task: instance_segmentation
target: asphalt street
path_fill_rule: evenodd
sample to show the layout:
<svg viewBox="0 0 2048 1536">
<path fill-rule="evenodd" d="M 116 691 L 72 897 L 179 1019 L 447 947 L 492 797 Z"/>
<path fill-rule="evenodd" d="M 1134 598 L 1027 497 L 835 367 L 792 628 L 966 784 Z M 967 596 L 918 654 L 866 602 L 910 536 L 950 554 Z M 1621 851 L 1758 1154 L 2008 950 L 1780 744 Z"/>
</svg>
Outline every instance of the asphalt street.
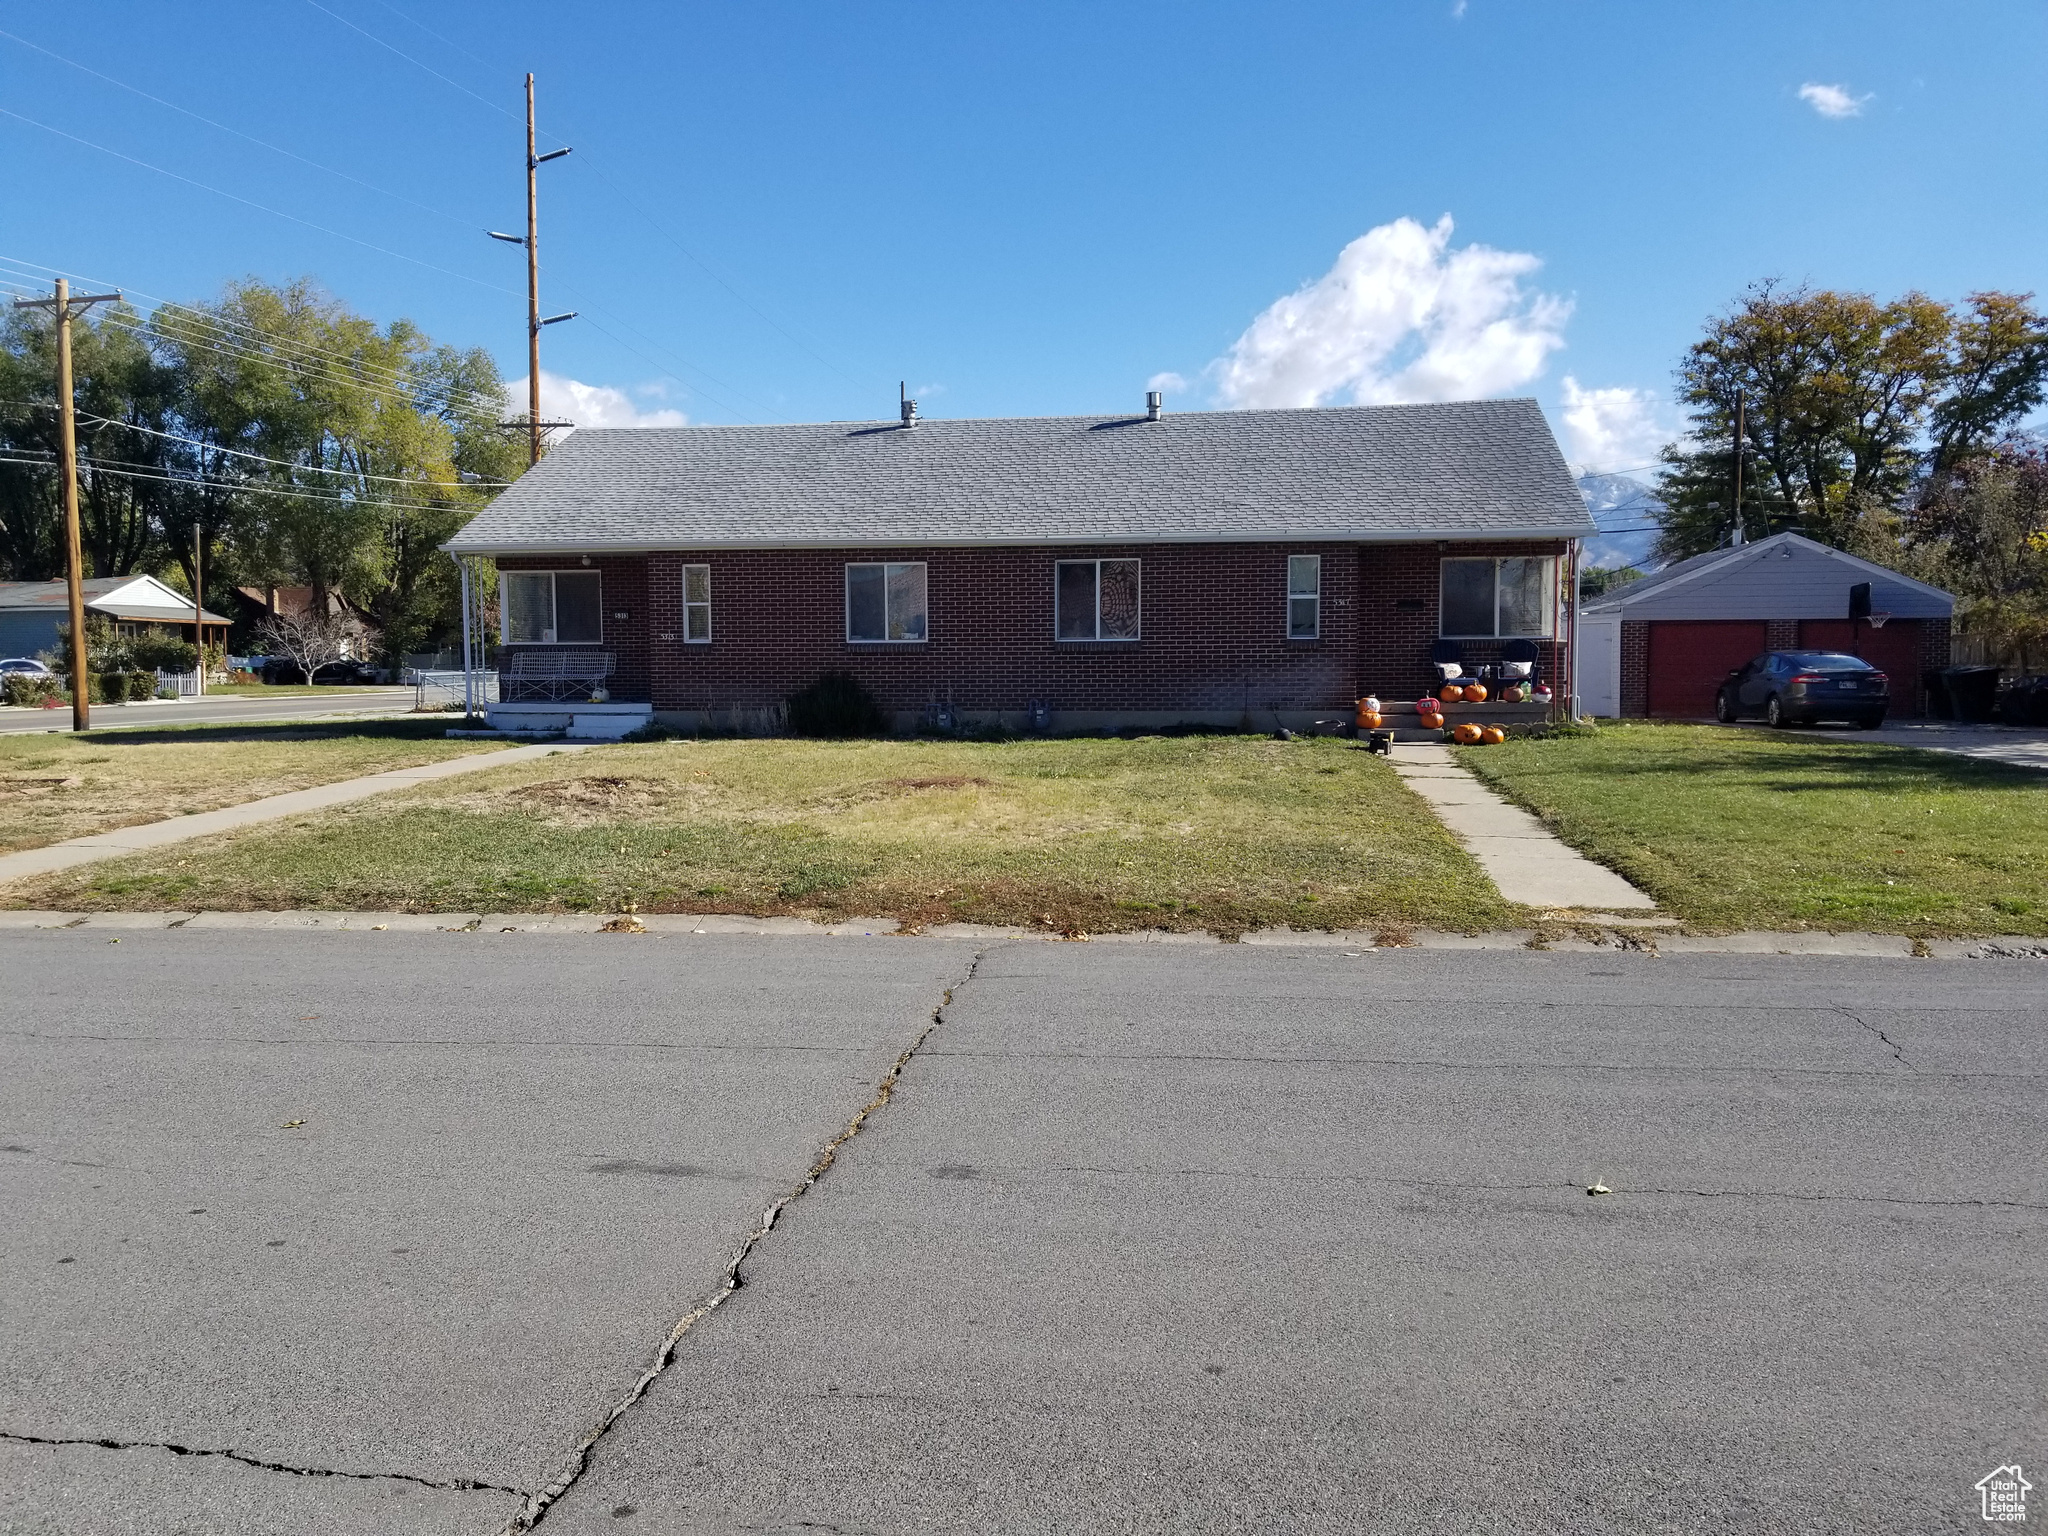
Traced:
<svg viewBox="0 0 2048 1536">
<path fill-rule="evenodd" d="M 0 1532 L 495 1532 L 532 1518 L 541 1532 L 1958 1531 L 1981 1529 L 1973 1484 L 2002 1463 L 2048 1466 L 2048 1034 L 2039 963 L 949 942 L 908 938 L 73 930 L 0 932 L 0 1168 L 7 1220 L 0 1258 Z"/>
<path fill-rule="evenodd" d="M 123 705 L 95 705 L 89 715 L 92 730 L 151 728 L 183 724 L 285 721 L 336 715 L 373 716 L 410 713 L 418 696 L 413 688 L 346 689 L 338 687 L 325 694 L 287 695 L 271 700 L 241 696 Z M 0 709 L 0 734 L 71 730 L 69 707 L 50 710 Z"/>
</svg>

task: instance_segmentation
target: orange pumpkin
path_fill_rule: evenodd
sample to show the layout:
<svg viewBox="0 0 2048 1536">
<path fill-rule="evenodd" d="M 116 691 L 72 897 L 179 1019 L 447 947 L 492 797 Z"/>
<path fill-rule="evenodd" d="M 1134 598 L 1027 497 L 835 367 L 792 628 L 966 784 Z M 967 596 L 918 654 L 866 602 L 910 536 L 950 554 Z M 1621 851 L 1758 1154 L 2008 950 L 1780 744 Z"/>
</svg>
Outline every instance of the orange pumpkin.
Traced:
<svg viewBox="0 0 2048 1536">
<path fill-rule="evenodd" d="M 1481 731 L 1478 725 L 1468 722 L 1456 726 L 1453 733 L 1454 740 L 1459 744 L 1466 745 L 1476 744 L 1480 741 Z"/>
<path fill-rule="evenodd" d="M 1442 702 L 1449 703 L 1461 702 L 1466 696 L 1464 686 L 1454 683 L 1450 683 L 1443 686 L 1439 691 L 1438 697 Z"/>
<path fill-rule="evenodd" d="M 1506 740 L 1505 730 L 1499 725 L 1490 725 L 1483 728 L 1480 738 L 1482 744 L 1500 744 Z"/>
<path fill-rule="evenodd" d="M 1357 717 L 1357 724 L 1360 729 L 1374 730 L 1381 729 L 1383 722 L 1383 718 L 1381 714 L 1375 711 L 1361 711 Z"/>
<path fill-rule="evenodd" d="M 1488 691 L 1484 684 L 1479 682 L 1473 682 L 1464 686 L 1463 695 L 1465 702 L 1484 702 L 1488 696 Z"/>
</svg>

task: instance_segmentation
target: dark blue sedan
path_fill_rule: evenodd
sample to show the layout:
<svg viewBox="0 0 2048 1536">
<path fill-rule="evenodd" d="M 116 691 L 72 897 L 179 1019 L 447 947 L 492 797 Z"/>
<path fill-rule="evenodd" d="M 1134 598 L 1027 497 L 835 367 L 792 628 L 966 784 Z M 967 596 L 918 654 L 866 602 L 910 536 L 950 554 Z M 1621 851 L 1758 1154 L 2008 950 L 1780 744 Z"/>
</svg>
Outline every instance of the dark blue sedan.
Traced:
<svg viewBox="0 0 2048 1536">
<path fill-rule="evenodd" d="M 1729 675 L 1716 696 L 1716 718 L 1724 723 L 1760 717 L 1776 728 L 1828 720 L 1849 722 L 1865 730 L 1882 725 L 1889 703 L 1888 676 L 1860 658 L 1842 653 L 1800 650 L 1767 652 Z"/>
</svg>

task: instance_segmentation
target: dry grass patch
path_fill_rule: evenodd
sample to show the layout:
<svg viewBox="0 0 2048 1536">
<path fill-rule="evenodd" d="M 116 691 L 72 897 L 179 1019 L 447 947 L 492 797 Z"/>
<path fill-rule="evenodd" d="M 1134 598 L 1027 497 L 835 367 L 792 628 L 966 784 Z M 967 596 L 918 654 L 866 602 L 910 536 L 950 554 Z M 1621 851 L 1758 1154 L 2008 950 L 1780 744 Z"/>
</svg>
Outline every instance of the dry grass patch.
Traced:
<svg viewBox="0 0 2048 1536">
<path fill-rule="evenodd" d="M 892 916 L 919 926 L 955 920 L 1029 924 L 1067 933 L 1158 927 L 1232 932 L 1282 922 L 1298 927 L 1499 927 L 1519 916 L 1384 762 L 1339 741 L 1188 737 L 998 743 L 717 741 L 624 745 L 540 760 L 327 813 L 306 827 L 255 829 L 211 846 L 187 868 L 153 855 L 55 877 L 15 893 L 21 902 L 62 907 L 295 908 L 670 911 Z"/>
<path fill-rule="evenodd" d="M 13 733 L 0 735 L 0 852 L 16 851 L 175 816 L 205 811 L 306 787 L 471 753 L 486 743 L 448 741 L 434 728 L 406 722 L 329 728 L 196 727 L 86 734 Z"/>
</svg>

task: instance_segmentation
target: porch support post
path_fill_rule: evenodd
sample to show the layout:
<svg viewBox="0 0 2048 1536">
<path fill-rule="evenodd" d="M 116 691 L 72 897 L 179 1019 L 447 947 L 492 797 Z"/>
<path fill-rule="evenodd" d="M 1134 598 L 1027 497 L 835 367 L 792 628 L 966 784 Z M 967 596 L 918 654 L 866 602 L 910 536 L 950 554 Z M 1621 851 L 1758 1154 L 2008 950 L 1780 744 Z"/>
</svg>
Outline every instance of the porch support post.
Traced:
<svg viewBox="0 0 2048 1536">
<path fill-rule="evenodd" d="M 1568 610 L 1566 662 L 1569 692 L 1568 699 L 1570 720 L 1577 723 L 1582 717 L 1582 704 L 1577 670 L 1581 540 L 1575 537 L 1569 542 L 1567 599 Z"/>
<path fill-rule="evenodd" d="M 457 555 L 450 554 L 457 564 L 460 576 L 464 685 L 465 723 L 474 713 L 473 657 L 472 634 L 472 594 L 471 571 L 468 561 Z"/>
</svg>

